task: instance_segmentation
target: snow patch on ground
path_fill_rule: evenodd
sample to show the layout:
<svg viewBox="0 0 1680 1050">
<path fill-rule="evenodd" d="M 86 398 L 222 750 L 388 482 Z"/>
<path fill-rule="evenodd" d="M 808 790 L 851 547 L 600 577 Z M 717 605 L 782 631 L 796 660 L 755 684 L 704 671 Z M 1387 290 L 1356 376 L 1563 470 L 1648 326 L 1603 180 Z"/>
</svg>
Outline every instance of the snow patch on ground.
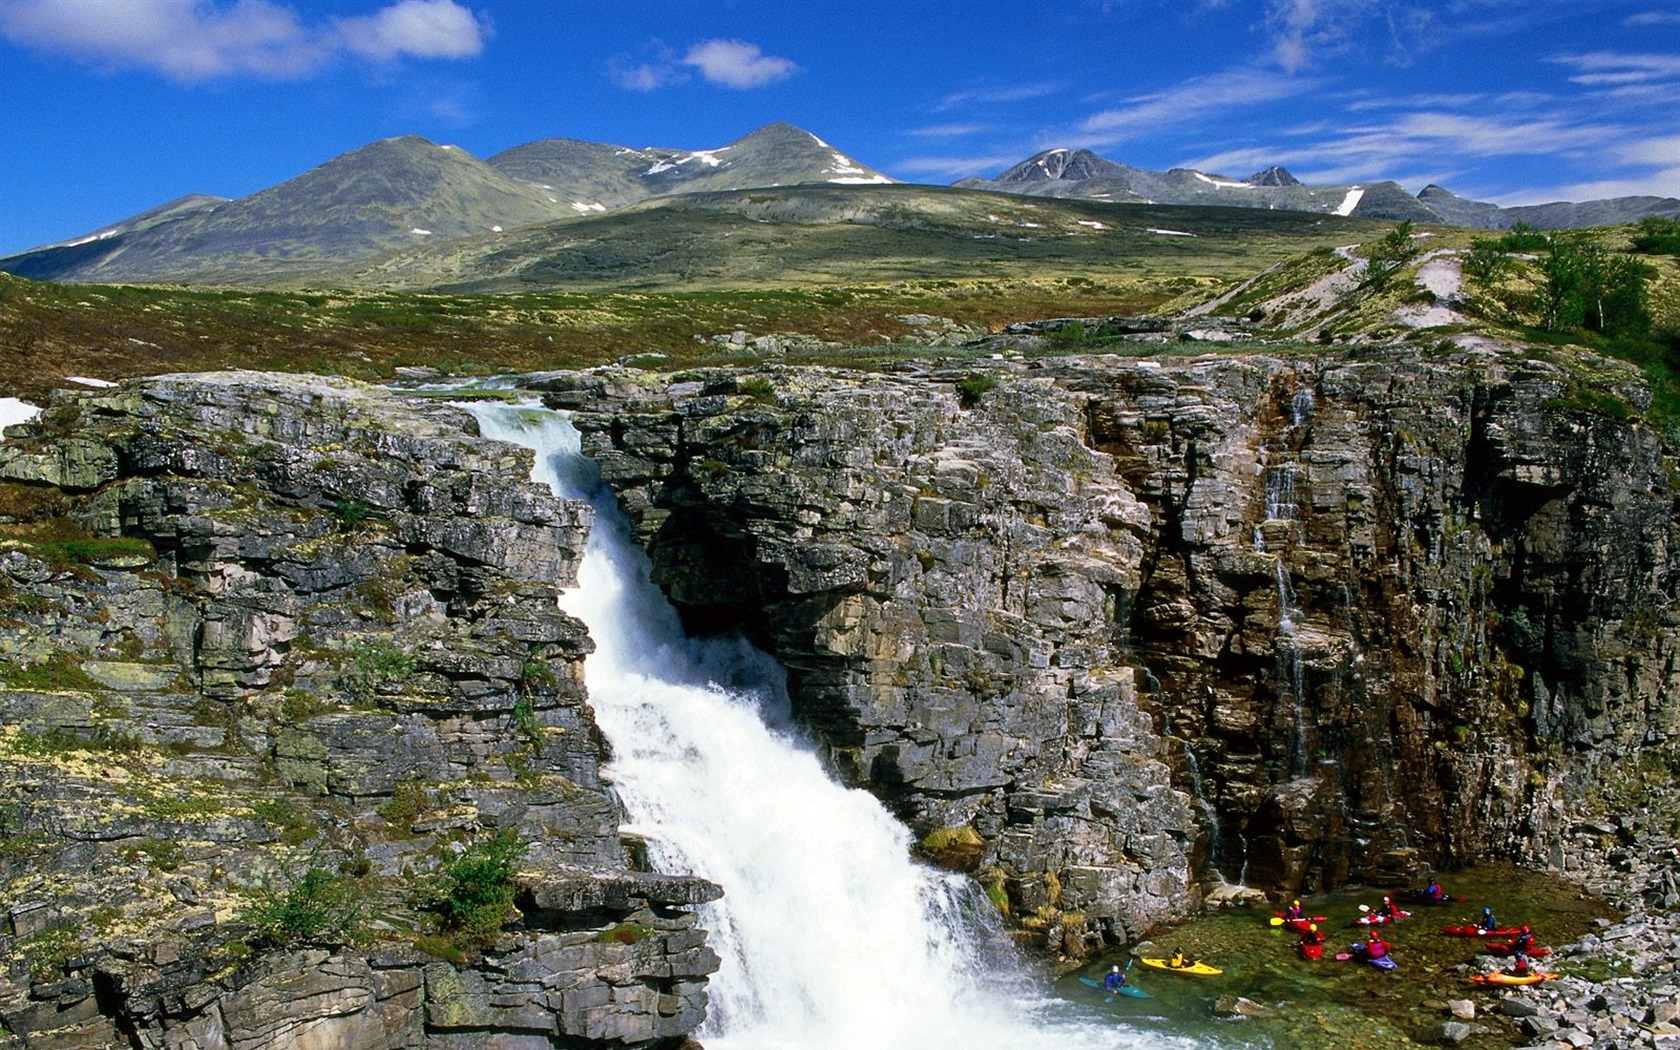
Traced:
<svg viewBox="0 0 1680 1050">
<path fill-rule="evenodd" d="M 415 228 L 411 228 L 410 233 L 416 235 L 428 236 L 432 235 L 432 231 L 416 227 Z"/>
<path fill-rule="evenodd" d="M 1364 188 L 1355 186 L 1349 189 L 1342 202 L 1334 209 L 1333 214 L 1344 217 L 1350 215 L 1357 206 L 1365 192 Z"/>
<path fill-rule="evenodd" d="M 861 185 L 866 184 L 889 184 L 895 180 L 883 175 L 875 175 L 877 176 L 859 177 L 853 176 L 827 179 L 828 183 Z"/>
<path fill-rule="evenodd" d="M 1431 293 L 1436 301 L 1431 304 L 1405 304 L 1396 311 L 1396 319 L 1408 327 L 1417 328 L 1436 327 L 1464 323 L 1465 317 L 1450 306 L 1458 299 L 1462 286 L 1461 258 L 1454 252 L 1437 251 L 1425 256 L 1416 276 L 1417 285 Z"/>
<path fill-rule="evenodd" d="M 590 202 L 574 201 L 570 206 L 581 214 L 586 214 L 592 212 L 604 212 L 606 209 L 604 205 L 594 202 Z"/>
<path fill-rule="evenodd" d="M 39 407 L 14 397 L 2 397 L 0 401 L 0 440 L 4 440 L 4 428 L 31 420 L 41 411 Z"/>
<path fill-rule="evenodd" d="M 1090 220 L 1078 220 L 1078 225 L 1085 226 L 1099 230 L 1105 230 L 1109 228 L 1104 223 Z"/>
<path fill-rule="evenodd" d="M 1195 237 L 1196 235 L 1190 232 L 1161 228 L 1145 228 L 1148 233 L 1168 236 Z"/>
<path fill-rule="evenodd" d="M 79 376 L 66 376 L 65 381 L 95 388 L 112 388 L 117 386 L 117 382 L 95 378 Z"/>
</svg>

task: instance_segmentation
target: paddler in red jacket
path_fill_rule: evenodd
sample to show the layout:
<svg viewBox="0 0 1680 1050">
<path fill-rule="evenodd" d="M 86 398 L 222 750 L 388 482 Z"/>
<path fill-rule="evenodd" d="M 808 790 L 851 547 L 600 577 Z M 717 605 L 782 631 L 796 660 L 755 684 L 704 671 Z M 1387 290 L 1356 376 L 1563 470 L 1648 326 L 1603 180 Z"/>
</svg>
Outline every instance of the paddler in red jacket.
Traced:
<svg viewBox="0 0 1680 1050">
<path fill-rule="evenodd" d="M 1389 944 L 1379 937 L 1376 928 L 1372 927 L 1368 932 L 1368 941 L 1366 947 L 1366 954 L 1369 959 L 1378 959 L 1387 955 L 1389 951 Z"/>
</svg>

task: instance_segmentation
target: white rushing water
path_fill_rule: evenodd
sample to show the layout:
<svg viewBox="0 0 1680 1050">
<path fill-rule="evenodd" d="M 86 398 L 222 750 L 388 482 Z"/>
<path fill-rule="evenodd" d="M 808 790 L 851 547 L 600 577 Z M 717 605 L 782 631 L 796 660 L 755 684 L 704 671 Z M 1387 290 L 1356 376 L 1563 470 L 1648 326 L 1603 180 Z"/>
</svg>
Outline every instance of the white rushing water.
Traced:
<svg viewBox="0 0 1680 1050">
<path fill-rule="evenodd" d="M 1016 963 L 987 919 L 989 906 L 966 879 L 912 862 L 909 833 L 868 793 L 844 788 L 828 777 L 813 752 L 788 728 L 784 675 L 774 661 L 743 643 L 687 639 L 672 608 L 648 579 L 647 564 L 616 505 L 578 449 L 578 435 L 562 415 L 537 409 L 482 404 L 470 406 L 485 435 L 531 447 L 538 456 L 533 476 L 569 498 L 589 499 L 599 512 L 576 587 L 560 603 L 587 624 L 597 647 L 585 665 L 591 704 L 614 752 L 608 771 L 635 831 L 647 836 L 658 869 L 699 874 L 725 887 L 725 898 L 702 909 L 702 923 L 724 964 L 711 981 L 709 1018 L 699 1035 L 709 1050 L 1093 1050 L 1192 1045 L 1187 1041 L 1123 1027 L 1113 1012 L 1054 999 Z"/>
</svg>

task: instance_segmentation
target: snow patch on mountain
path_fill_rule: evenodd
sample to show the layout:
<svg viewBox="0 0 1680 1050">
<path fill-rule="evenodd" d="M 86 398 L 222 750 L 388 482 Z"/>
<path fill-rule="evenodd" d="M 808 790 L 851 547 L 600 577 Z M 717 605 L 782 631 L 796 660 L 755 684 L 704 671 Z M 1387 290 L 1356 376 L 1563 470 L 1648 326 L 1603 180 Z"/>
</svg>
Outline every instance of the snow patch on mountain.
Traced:
<svg viewBox="0 0 1680 1050">
<path fill-rule="evenodd" d="M 1198 171 L 1192 173 L 1196 178 L 1215 186 L 1223 188 L 1253 189 L 1256 187 L 1249 183 L 1233 180 L 1216 178 Z"/>
<path fill-rule="evenodd" d="M 1343 200 L 1332 213 L 1338 216 L 1350 216 L 1364 195 L 1365 191 L 1362 187 L 1355 186 L 1349 189 Z"/>
<path fill-rule="evenodd" d="M 595 202 L 574 201 L 570 206 L 581 214 L 587 214 L 591 212 L 604 212 L 607 210 L 605 205 Z"/>
</svg>

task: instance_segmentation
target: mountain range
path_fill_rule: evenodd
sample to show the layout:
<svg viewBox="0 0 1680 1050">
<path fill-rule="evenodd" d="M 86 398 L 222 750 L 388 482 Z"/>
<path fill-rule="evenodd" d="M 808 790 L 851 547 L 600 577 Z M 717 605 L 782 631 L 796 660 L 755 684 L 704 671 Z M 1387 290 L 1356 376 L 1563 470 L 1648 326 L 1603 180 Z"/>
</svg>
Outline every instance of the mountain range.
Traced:
<svg viewBox="0 0 1680 1050">
<path fill-rule="evenodd" d="M 722 147 L 706 150 L 638 149 L 565 139 L 541 140 L 481 160 L 458 148 L 411 136 L 381 140 L 335 158 L 288 181 L 236 200 L 199 194 L 182 198 L 82 237 L 0 259 L 0 271 L 39 280 L 227 284 L 289 283 L 355 260 L 477 234 L 499 234 L 608 213 L 648 199 L 691 193 L 796 184 L 869 185 L 893 183 L 888 176 L 859 164 L 808 132 L 776 122 Z"/>
<path fill-rule="evenodd" d="M 351 151 L 278 185 L 238 199 L 201 195 L 185 196 L 75 239 L 0 258 L 0 271 L 41 281 L 268 286 L 318 285 L 489 288 L 588 279 L 611 281 L 617 261 L 646 269 L 663 256 L 683 256 L 694 273 L 708 268 L 696 246 L 727 252 L 763 239 L 738 235 L 741 221 L 764 225 L 888 226 L 929 236 L 995 239 L 997 193 L 1098 205 L 1213 206 L 1494 228 L 1525 222 L 1540 229 L 1615 224 L 1652 214 L 1680 217 L 1680 199 L 1645 197 L 1509 208 L 1462 198 L 1434 185 L 1414 196 L 1395 182 L 1308 186 L 1279 166 L 1239 179 L 1180 168 L 1158 173 L 1108 160 L 1086 150 L 1043 150 L 991 179 L 968 179 L 946 188 L 906 187 L 843 154 L 809 132 L 779 121 L 713 150 L 634 148 L 559 138 L 527 143 L 482 160 L 461 149 L 413 136 L 385 139 Z M 1103 227 L 1105 219 L 1082 214 L 1048 216 L 1071 233 Z M 674 238 L 696 236 L 696 216 L 711 216 L 699 242 L 679 244 Z M 642 240 L 629 248 L 613 240 L 628 228 Z M 774 197 L 756 201 L 729 195 L 773 189 Z M 562 263 L 543 255 L 562 249 L 571 254 Z M 799 251 L 790 245 L 775 258 L 794 259 Z M 1039 228 L 1031 217 L 1021 219 L 1022 231 Z M 957 213 L 968 216 L 966 228 L 952 224 Z M 626 223 L 602 222 L 624 213 Z"/>
<path fill-rule="evenodd" d="M 1089 151 L 1057 148 L 1037 153 L 990 179 L 969 178 L 955 184 L 960 187 L 1039 196 L 1127 203 L 1225 206 L 1296 210 L 1393 221 L 1409 221 L 1504 230 L 1520 222 L 1539 229 L 1566 229 L 1632 222 L 1647 215 L 1680 216 L 1680 199 L 1644 196 L 1623 197 L 1585 202 L 1561 202 L 1507 208 L 1461 197 L 1433 184 L 1414 196 L 1396 182 L 1305 185 L 1283 167 L 1271 167 L 1240 180 L 1181 167 L 1158 173 L 1103 158 Z"/>
</svg>

